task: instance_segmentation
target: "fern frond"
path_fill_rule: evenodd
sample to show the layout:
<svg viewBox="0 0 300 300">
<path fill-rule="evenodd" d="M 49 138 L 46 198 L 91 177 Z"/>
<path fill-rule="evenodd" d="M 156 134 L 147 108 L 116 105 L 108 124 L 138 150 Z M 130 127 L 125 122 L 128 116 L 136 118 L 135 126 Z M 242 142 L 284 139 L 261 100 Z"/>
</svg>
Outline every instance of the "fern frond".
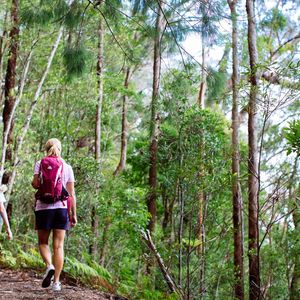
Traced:
<svg viewBox="0 0 300 300">
<path fill-rule="evenodd" d="M 17 267 L 17 261 L 15 257 L 13 256 L 12 252 L 11 252 L 7 250 L 1 250 L 0 257 L 0 264 L 3 266 L 13 268 Z"/>
<path fill-rule="evenodd" d="M 20 252 L 17 256 L 17 258 L 19 265 L 23 267 L 38 268 L 43 268 L 45 265 L 38 252 L 34 249 L 30 249 L 28 252 L 20 251 Z"/>
</svg>

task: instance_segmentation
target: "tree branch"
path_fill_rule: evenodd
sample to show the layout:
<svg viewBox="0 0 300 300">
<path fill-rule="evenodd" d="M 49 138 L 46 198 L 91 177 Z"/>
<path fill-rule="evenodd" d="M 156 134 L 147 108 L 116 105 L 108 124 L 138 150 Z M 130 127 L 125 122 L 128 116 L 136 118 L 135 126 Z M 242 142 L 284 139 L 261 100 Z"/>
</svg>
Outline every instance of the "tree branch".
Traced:
<svg viewBox="0 0 300 300">
<path fill-rule="evenodd" d="M 144 231 L 143 229 L 141 232 L 142 236 L 151 252 L 154 254 L 159 266 L 168 285 L 171 291 L 172 292 L 178 294 L 180 297 L 180 299 L 183 299 L 183 294 L 182 290 L 177 287 L 174 281 L 171 276 L 168 272 L 167 268 L 165 265 L 163 260 L 157 250 L 152 240 L 149 230 Z"/>
</svg>

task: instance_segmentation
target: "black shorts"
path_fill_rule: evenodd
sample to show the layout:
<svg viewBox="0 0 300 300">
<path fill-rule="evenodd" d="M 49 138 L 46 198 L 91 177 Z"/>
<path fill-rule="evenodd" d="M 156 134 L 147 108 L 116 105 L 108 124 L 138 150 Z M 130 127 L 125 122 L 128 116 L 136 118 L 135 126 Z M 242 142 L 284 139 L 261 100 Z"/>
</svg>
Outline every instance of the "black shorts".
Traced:
<svg viewBox="0 0 300 300">
<path fill-rule="evenodd" d="M 36 230 L 44 230 L 59 229 L 68 230 L 70 226 L 69 227 L 69 223 L 68 210 L 64 208 L 59 208 L 57 209 L 47 209 L 43 210 L 35 211 L 36 222 L 35 227 Z"/>
</svg>

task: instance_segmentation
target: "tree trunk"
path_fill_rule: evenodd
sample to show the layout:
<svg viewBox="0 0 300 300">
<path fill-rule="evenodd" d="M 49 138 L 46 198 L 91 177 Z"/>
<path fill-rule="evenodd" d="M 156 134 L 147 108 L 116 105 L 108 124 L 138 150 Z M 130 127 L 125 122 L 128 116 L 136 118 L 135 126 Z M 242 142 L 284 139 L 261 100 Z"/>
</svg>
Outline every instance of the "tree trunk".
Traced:
<svg viewBox="0 0 300 300">
<path fill-rule="evenodd" d="M 205 231 L 205 222 L 206 200 L 206 196 L 204 192 L 205 191 L 200 191 L 199 196 L 199 213 L 198 220 L 199 226 L 198 231 L 198 239 L 200 243 L 199 247 L 198 248 L 198 253 L 200 260 L 200 287 L 199 291 L 200 295 L 200 299 L 205 299 L 206 294 L 205 265 L 205 244 L 206 240 Z"/>
<path fill-rule="evenodd" d="M 183 195 L 181 179 L 178 185 L 178 198 L 180 206 L 180 214 L 178 236 L 179 251 L 178 256 L 178 283 L 181 288 L 183 285 L 183 254 L 184 250 L 182 242 L 184 230 L 183 226 L 184 220 L 184 199 Z"/>
<path fill-rule="evenodd" d="M 260 298 L 260 279 L 259 256 L 259 234 L 258 217 L 259 205 L 258 200 L 259 196 L 258 193 L 259 179 L 258 160 L 257 131 L 256 127 L 257 121 L 257 104 L 258 80 L 256 67 L 257 61 L 257 55 L 255 19 L 254 10 L 254 0 L 246 0 L 246 6 L 248 21 L 248 44 L 250 64 L 250 69 L 251 73 L 250 78 L 250 90 L 248 111 L 248 145 L 249 149 L 248 156 L 248 211 L 249 233 L 248 237 L 249 239 L 248 249 L 249 263 L 249 300 L 255 300 Z"/>
<path fill-rule="evenodd" d="M 10 39 L 9 54 L 5 79 L 4 94 L 5 99 L 4 103 L 3 116 L 3 132 L 6 132 L 8 127 L 10 116 L 12 112 L 16 98 L 16 94 L 15 90 L 16 84 L 16 69 L 18 52 L 19 42 L 19 11 L 19 0 L 12 0 L 11 13 L 11 17 L 12 27 L 10 31 L 9 38 Z M 8 146 L 7 148 L 5 161 L 12 161 L 13 134 L 14 125 L 14 121 L 12 120 L 8 133 L 7 142 Z"/>
<path fill-rule="evenodd" d="M 157 261 L 160 269 L 165 280 L 171 292 L 176 294 L 181 298 L 179 299 L 183 299 L 183 293 L 181 289 L 177 287 L 176 283 L 175 282 L 169 272 L 163 260 L 157 250 L 156 247 L 153 242 L 149 230 L 145 230 L 147 231 L 141 231 L 142 236 L 145 241 L 146 241 L 147 245 L 153 254 L 154 254 Z"/>
<path fill-rule="evenodd" d="M 103 69 L 104 61 L 103 63 L 104 57 L 104 26 L 102 16 L 100 16 L 98 27 L 98 52 L 97 63 L 96 72 L 97 70 L 98 100 L 96 110 L 96 118 L 95 141 L 95 159 L 99 166 L 101 161 L 101 135 L 102 131 L 101 127 L 102 119 L 103 92 Z M 95 254 L 98 253 L 98 247 L 99 227 L 99 218 L 96 212 L 95 203 L 92 208 L 91 217 L 91 226 L 93 237 L 90 247 L 91 249 L 91 253 Z M 100 254 L 100 261 L 102 259 Z M 103 1 L 101 1 L 100 4 L 101 5 Z M 103 234 L 105 235 L 105 231 Z M 98 186 L 97 189 L 98 192 Z"/>
<path fill-rule="evenodd" d="M 125 95 L 123 95 L 122 116 L 122 122 L 121 143 L 121 151 L 120 160 L 118 165 L 114 173 L 115 176 L 122 172 L 125 168 L 126 164 L 127 146 L 127 112 L 128 96 L 125 92 Z M 124 87 L 126 90 L 128 89 L 131 72 L 130 67 L 127 67 L 125 77 L 124 83 Z"/>
<path fill-rule="evenodd" d="M 243 248 L 242 219 L 242 199 L 240 183 L 240 169 L 239 162 L 240 158 L 239 149 L 239 122 L 238 99 L 238 86 L 239 82 L 238 63 L 238 48 L 237 21 L 236 6 L 237 0 L 227 0 L 231 11 L 232 27 L 232 64 L 233 68 L 232 79 L 232 152 L 232 191 L 233 213 L 234 250 L 234 274 L 235 278 L 234 289 L 234 294 L 236 299 L 244 299 L 244 278 L 243 257 L 244 253 Z"/>
<path fill-rule="evenodd" d="M 95 205 L 93 205 L 91 212 L 91 218 L 92 236 L 93 234 L 92 240 L 90 246 L 90 254 L 94 257 L 96 257 L 98 253 L 98 240 L 99 236 L 98 232 L 99 222 L 99 218 L 97 214 Z"/>
<path fill-rule="evenodd" d="M 201 74 L 201 80 L 198 97 L 198 102 L 199 106 L 203 109 L 205 108 L 205 95 L 207 87 L 207 72 L 206 67 L 207 54 L 205 44 L 205 40 L 202 35 L 202 55 Z"/>
<path fill-rule="evenodd" d="M 10 116 L 9 120 L 8 120 L 6 129 L 3 134 L 2 147 L 1 163 L 0 172 L 0 182 L 2 182 L 2 180 L 5 168 L 5 161 L 8 137 L 15 111 L 20 102 L 22 97 L 26 79 L 27 79 L 27 76 L 33 52 L 33 50 L 32 49 L 27 58 L 27 59 L 23 73 L 21 77 L 20 87 L 18 93 L 18 95 L 15 102 L 12 110 Z M 33 46 L 36 43 L 34 42 Z"/>
<path fill-rule="evenodd" d="M 102 16 L 100 16 L 98 32 L 98 55 L 97 66 L 98 88 L 98 101 L 96 111 L 96 123 L 95 144 L 95 157 L 97 162 L 100 163 L 101 155 L 101 116 L 102 112 L 103 96 L 103 76 L 104 44 L 104 27 L 103 23 Z"/>
<path fill-rule="evenodd" d="M 299 254 L 294 256 L 294 266 L 291 283 L 290 294 L 290 300 L 296 300 L 300 299 L 300 256 Z M 296 202 L 296 204 L 296 208 L 293 213 L 293 221 L 295 229 L 294 230 L 294 236 L 299 236 L 300 226 L 300 214 L 299 204 L 298 202 L 298 207 Z M 297 201 L 299 200 L 294 200 Z"/>
<path fill-rule="evenodd" d="M 111 219 L 109 216 L 105 218 L 104 226 L 102 238 L 102 247 L 100 251 L 100 263 L 103 267 L 105 264 L 105 262 L 108 245 L 108 231 L 111 225 Z"/>
<path fill-rule="evenodd" d="M 149 189 L 150 187 L 149 195 L 147 200 L 147 204 L 148 210 L 151 216 L 147 227 L 151 234 L 155 228 L 156 216 L 156 197 L 157 175 L 157 154 L 158 132 L 158 117 L 157 108 L 159 92 L 160 77 L 161 67 L 161 40 L 164 23 L 163 14 L 162 10 L 164 3 L 163 1 L 159 0 L 157 8 L 156 31 L 154 42 L 154 52 L 153 75 L 153 85 L 152 94 L 151 109 L 150 132 L 150 157 L 149 180 Z"/>
<path fill-rule="evenodd" d="M 3 30 L 2 34 L 0 38 L 0 104 L 2 107 L 2 101 L 4 90 L 2 87 L 3 73 L 3 64 L 4 56 L 7 46 L 7 42 L 5 42 L 5 41 L 7 34 L 7 28 L 8 10 L 7 12 L 6 10 L 3 24 Z"/>
</svg>

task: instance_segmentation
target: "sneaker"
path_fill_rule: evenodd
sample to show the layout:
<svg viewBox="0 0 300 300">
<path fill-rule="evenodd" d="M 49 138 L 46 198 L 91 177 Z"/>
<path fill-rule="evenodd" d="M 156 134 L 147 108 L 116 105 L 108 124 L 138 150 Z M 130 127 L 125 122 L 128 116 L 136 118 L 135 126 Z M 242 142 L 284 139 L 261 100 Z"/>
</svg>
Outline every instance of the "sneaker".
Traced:
<svg viewBox="0 0 300 300">
<path fill-rule="evenodd" d="M 47 269 L 43 278 L 42 285 L 43 288 L 45 288 L 49 287 L 51 283 L 51 279 L 55 272 L 54 266 L 53 265 L 49 265 Z"/>
<path fill-rule="evenodd" d="M 53 291 L 61 291 L 61 283 L 59 282 L 54 282 L 52 286 Z"/>
</svg>

